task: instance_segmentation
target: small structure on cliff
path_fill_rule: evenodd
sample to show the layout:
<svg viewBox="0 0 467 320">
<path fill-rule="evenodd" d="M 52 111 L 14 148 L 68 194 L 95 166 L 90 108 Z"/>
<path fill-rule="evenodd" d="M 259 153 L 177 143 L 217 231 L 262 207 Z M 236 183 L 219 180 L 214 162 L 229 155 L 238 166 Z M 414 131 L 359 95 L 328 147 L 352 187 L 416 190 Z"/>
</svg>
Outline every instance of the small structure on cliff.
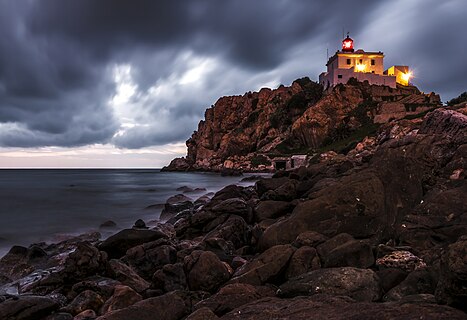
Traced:
<svg viewBox="0 0 467 320">
<path fill-rule="evenodd" d="M 319 83 L 326 89 L 341 83 L 346 84 L 350 78 L 356 78 L 359 82 L 367 81 L 371 84 L 388 86 L 394 88 L 399 84 L 408 87 L 411 74 L 408 66 L 393 66 L 384 71 L 384 55 L 382 51 L 374 52 L 366 52 L 362 49 L 354 50 L 354 41 L 348 35 L 342 42 L 342 50 L 335 53 L 327 62 L 327 71 L 320 74 L 319 79 Z"/>
</svg>

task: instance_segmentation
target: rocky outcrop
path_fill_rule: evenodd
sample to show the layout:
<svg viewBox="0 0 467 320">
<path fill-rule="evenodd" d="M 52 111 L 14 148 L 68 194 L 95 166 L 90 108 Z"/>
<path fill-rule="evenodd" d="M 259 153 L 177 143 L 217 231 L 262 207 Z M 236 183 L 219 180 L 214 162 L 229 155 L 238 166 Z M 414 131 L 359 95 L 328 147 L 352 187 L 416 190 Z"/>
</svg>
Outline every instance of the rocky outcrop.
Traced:
<svg viewBox="0 0 467 320">
<path fill-rule="evenodd" d="M 323 93 L 322 87 L 306 78 L 295 80 L 290 87 L 281 86 L 276 89 L 262 89 L 258 92 L 249 92 L 242 96 L 223 97 L 205 112 L 205 119 L 199 123 L 198 128 L 187 142 L 188 152 L 186 157 L 174 159 L 164 170 L 171 171 L 186 171 L 190 170 L 221 171 L 225 169 L 256 171 L 270 170 L 274 169 L 273 159 L 287 160 L 291 154 L 306 153 L 362 133 L 374 131 L 377 125 L 408 117 L 416 117 L 442 105 L 439 96 L 433 93 L 424 94 L 414 87 L 405 87 L 393 88 L 350 81 L 347 85 L 339 85 Z"/>
</svg>

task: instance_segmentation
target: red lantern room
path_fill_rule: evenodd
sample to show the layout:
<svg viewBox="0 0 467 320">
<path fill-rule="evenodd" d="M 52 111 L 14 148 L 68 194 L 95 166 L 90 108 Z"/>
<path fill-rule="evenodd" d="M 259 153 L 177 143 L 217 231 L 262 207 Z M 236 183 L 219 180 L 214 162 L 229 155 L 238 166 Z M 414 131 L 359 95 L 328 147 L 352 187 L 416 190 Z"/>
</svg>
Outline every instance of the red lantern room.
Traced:
<svg viewBox="0 0 467 320">
<path fill-rule="evenodd" d="M 342 41 L 342 52 L 354 52 L 353 43 L 353 39 L 350 38 L 348 34 L 347 33 L 347 37 Z"/>
</svg>

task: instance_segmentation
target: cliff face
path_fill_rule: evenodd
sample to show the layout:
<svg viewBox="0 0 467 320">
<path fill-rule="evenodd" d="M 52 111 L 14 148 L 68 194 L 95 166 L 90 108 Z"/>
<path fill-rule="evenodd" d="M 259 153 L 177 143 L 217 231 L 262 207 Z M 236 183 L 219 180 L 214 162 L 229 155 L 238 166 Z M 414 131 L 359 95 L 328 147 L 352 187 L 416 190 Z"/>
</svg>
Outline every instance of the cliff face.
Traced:
<svg viewBox="0 0 467 320">
<path fill-rule="evenodd" d="M 294 81 L 290 87 L 281 86 L 275 90 L 262 89 L 258 92 L 250 92 L 240 96 L 221 97 L 214 105 L 205 111 L 205 119 L 200 122 L 197 130 L 187 142 L 188 153 L 186 158 L 176 159 L 165 169 L 172 170 L 207 170 L 218 171 L 225 168 L 255 171 L 273 169 L 274 158 L 285 157 L 295 154 L 311 154 L 319 149 L 347 139 L 360 131 L 374 132 L 378 125 L 397 119 L 414 116 L 440 106 L 439 96 L 432 93 L 428 95 L 421 93 L 416 87 L 407 87 L 395 89 L 351 81 L 346 85 L 339 85 L 325 92 L 320 85 L 305 78 Z"/>
</svg>

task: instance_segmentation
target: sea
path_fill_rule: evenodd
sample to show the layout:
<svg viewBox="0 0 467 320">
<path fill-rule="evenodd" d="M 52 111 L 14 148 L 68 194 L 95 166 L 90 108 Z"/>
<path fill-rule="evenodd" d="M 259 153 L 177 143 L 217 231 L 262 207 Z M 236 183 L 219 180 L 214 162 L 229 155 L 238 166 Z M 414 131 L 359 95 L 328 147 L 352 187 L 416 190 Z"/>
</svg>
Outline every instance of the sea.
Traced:
<svg viewBox="0 0 467 320">
<path fill-rule="evenodd" d="M 120 229 L 131 227 L 137 219 L 142 219 L 149 224 L 157 220 L 164 204 L 169 197 L 182 193 L 176 188 L 184 187 L 206 189 L 184 194 L 194 200 L 205 194 L 218 191 L 225 186 L 232 184 L 247 186 L 255 182 L 241 182 L 246 175 L 238 177 L 224 177 L 218 174 L 194 172 L 187 173 L 171 172 L 162 172 L 157 169 L 0 169 L 0 257 L 7 253 L 11 246 L 16 245 L 28 246 L 33 243 L 44 242 L 56 242 L 66 238 L 88 232 L 99 231 L 104 238 Z M 117 226 L 114 230 L 100 227 L 102 223 L 109 220 L 115 222 Z"/>
</svg>

